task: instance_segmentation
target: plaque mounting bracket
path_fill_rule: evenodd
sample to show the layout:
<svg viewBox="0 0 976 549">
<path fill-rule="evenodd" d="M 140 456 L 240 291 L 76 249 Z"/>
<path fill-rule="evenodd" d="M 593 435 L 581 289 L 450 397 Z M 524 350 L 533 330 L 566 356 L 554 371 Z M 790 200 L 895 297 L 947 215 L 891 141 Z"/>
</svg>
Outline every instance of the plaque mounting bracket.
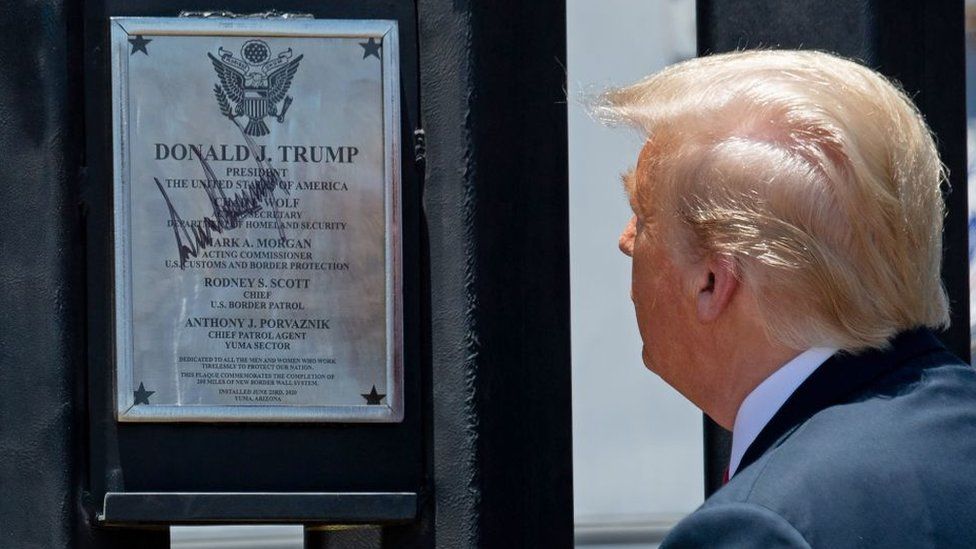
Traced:
<svg viewBox="0 0 976 549">
<path fill-rule="evenodd" d="M 181 11 L 178 17 L 185 18 L 221 18 L 244 19 L 314 19 L 313 14 L 309 13 L 285 12 L 280 12 L 276 10 L 271 10 L 264 12 L 259 12 L 247 14 L 240 14 L 229 11 Z"/>
</svg>

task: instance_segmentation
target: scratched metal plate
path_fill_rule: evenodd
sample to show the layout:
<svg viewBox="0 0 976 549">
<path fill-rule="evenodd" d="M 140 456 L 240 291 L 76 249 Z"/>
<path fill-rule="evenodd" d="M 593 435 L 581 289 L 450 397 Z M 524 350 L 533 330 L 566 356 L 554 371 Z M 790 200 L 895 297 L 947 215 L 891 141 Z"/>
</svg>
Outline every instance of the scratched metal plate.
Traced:
<svg viewBox="0 0 976 549">
<path fill-rule="evenodd" d="M 112 18 L 112 46 L 116 284 L 117 411 L 119 421 L 401 421 L 403 408 L 399 217 L 399 104 L 397 23 L 373 20 L 166 18 Z"/>
</svg>

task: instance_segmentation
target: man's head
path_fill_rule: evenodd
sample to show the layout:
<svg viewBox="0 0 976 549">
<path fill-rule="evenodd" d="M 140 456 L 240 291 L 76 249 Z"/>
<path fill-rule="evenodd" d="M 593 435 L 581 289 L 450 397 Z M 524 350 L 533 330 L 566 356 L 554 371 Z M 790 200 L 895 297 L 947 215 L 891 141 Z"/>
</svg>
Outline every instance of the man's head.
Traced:
<svg viewBox="0 0 976 549">
<path fill-rule="evenodd" d="M 638 225 L 622 234 L 620 247 L 634 256 L 633 293 L 645 346 L 645 361 L 686 395 L 692 391 L 667 378 L 679 369 L 669 361 L 717 351 L 734 354 L 736 345 L 767 345 L 778 356 L 816 346 L 831 346 L 850 351 L 881 347 L 897 332 L 920 326 L 942 327 L 948 323 L 947 299 L 940 279 L 943 171 L 931 134 L 909 98 L 884 78 L 861 65 L 820 52 L 750 51 L 701 58 L 674 65 L 631 86 L 607 92 L 599 109 L 607 118 L 632 124 L 649 136 L 634 170 L 624 179 Z"/>
</svg>

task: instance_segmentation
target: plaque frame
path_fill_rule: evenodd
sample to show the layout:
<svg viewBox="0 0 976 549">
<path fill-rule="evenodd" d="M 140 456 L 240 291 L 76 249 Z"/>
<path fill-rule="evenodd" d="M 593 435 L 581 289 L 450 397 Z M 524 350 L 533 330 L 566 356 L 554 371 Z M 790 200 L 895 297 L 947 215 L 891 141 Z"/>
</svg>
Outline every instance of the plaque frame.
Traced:
<svg viewBox="0 0 976 549">
<path fill-rule="evenodd" d="M 403 421 L 404 411 L 401 176 L 401 131 L 398 24 L 396 20 L 336 20 L 280 17 L 110 17 L 113 166 L 113 209 L 115 380 L 116 420 L 121 422 L 290 422 L 397 423 Z M 383 112 L 385 211 L 386 368 L 387 390 L 385 402 L 378 405 L 282 406 L 258 405 L 181 405 L 134 404 L 133 382 L 131 232 L 128 122 L 129 118 L 128 85 L 129 38 L 136 36 L 195 35 L 239 37 L 371 38 L 382 40 L 381 68 Z"/>
</svg>

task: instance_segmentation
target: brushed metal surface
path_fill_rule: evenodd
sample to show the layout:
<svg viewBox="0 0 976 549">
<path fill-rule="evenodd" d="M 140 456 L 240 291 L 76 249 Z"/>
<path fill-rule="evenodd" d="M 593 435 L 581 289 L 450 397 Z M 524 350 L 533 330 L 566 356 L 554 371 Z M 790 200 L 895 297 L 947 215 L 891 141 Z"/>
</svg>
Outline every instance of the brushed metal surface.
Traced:
<svg viewBox="0 0 976 549">
<path fill-rule="evenodd" d="M 397 25 L 391 20 L 354 20 L 183 18 L 112 18 L 112 43 L 115 225 L 117 412 L 119 421 L 400 421 L 403 409 L 399 215 L 400 143 Z"/>
</svg>

